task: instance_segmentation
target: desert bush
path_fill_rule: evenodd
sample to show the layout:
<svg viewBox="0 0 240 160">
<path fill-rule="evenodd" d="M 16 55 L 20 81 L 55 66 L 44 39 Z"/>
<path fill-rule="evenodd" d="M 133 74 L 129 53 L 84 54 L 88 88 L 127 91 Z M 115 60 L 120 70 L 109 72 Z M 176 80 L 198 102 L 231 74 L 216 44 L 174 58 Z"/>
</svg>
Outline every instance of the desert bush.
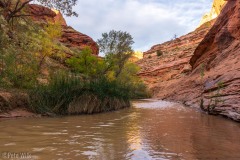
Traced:
<svg viewBox="0 0 240 160">
<path fill-rule="evenodd" d="M 88 47 L 86 47 L 76 55 L 75 55 L 70 58 L 66 60 L 66 64 L 71 68 L 73 72 L 78 73 L 84 74 L 86 76 L 90 78 L 95 76 L 99 70 L 100 61 L 96 58 L 98 57 L 93 56 L 92 53 L 91 49 Z"/>
<path fill-rule="evenodd" d="M 40 85 L 34 89 L 30 93 L 31 108 L 34 112 L 41 113 L 54 113 L 60 115 L 64 115 L 72 113 L 95 113 L 98 111 L 108 111 L 116 109 L 122 106 L 118 106 L 114 107 L 113 99 L 118 99 L 125 106 L 129 104 L 130 94 L 129 90 L 129 86 L 124 85 L 116 82 L 117 81 L 110 81 L 105 78 L 102 78 L 89 81 L 87 80 L 83 80 L 80 76 L 76 75 L 60 74 L 56 74 L 50 81 L 48 85 Z M 77 109 L 75 103 L 80 104 Z M 77 102 L 82 102 L 82 104 Z"/>
<path fill-rule="evenodd" d="M 8 25 L 4 19 L 0 18 L 1 23 L 0 32 L 0 40 L 1 38 L 0 47 L 1 54 L 0 59 L 1 63 L 0 64 L 0 72 L 1 76 L 0 81 L 0 85 L 6 87 L 24 88 L 28 88 L 34 85 L 36 81 L 37 70 L 36 67 L 37 60 L 34 55 L 34 43 L 31 39 L 32 34 L 22 29 L 29 28 L 23 23 L 19 23 L 18 30 L 10 30 Z"/>
<path fill-rule="evenodd" d="M 163 55 L 163 52 L 160 50 L 157 51 L 157 56 L 159 57 Z"/>
<path fill-rule="evenodd" d="M 49 83 L 50 84 L 40 84 L 35 88 L 31 90 L 30 91 L 29 96 L 30 94 L 31 109 L 36 112 L 39 113 L 49 113 L 66 114 L 67 108 L 67 106 L 72 100 L 75 95 L 80 95 L 82 91 L 82 85 L 81 80 L 75 77 L 70 77 L 65 75 L 67 74 L 63 73 L 62 73 L 57 76 L 56 75 L 52 77 Z"/>
<path fill-rule="evenodd" d="M 42 67 L 45 62 L 46 57 L 50 57 L 55 52 L 57 48 L 59 52 L 59 49 L 55 40 L 57 38 L 61 35 L 61 29 L 59 24 L 49 24 L 45 26 L 41 26 L 37 24 L 30 20 L 22 19 L 16 19 L 14 22 L 14 26 L 10 26 L 2 16 L 0 16 L 0 65 L 0 87 L 23 88 L 30 88 L 34 87 L 37 83 L 37 79 L 41 72 Z"/>
</svg>

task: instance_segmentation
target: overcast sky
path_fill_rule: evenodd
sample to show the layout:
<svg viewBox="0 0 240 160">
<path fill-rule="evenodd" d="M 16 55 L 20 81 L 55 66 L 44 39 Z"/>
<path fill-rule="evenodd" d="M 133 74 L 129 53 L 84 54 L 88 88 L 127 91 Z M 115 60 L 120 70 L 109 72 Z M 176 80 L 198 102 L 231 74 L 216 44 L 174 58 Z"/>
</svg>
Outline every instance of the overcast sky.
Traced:
<svg viewBox="0 0 240 160">
<path fill-rule="evenodd" d="M 146 51 L 152 46 L 169 40 L 176 34 L 180 36 L 194 30 L 198 25 L 203 14 L 211 10 L 212 0 L 78 0 L 78 5 L 74 9 L 80 15 L 77 17 L 67 17 L 66 20 L 68 24 L 77 30 L 92 37 L 95 41 L 100 38 L 103 32 L 108 32 L 113 29 L 116 30 L 128 31 L 133 37 L 135 42 L 134 47 L 135 50 Z"/>
</svg>

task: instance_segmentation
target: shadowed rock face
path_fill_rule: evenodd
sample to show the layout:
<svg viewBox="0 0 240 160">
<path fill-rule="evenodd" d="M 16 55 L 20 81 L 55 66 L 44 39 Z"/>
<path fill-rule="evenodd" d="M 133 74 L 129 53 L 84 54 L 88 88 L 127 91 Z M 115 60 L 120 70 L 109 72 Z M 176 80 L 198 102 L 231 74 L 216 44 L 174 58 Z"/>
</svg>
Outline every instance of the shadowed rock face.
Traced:
<svg viewBox="0 0 240 160">
<path fill-rule="evenodd" d="M 29 4 L 31 5 L 28 5 L 26 10 L 33 20 L 40 23 L 46 23 L 50 22 L 53 23 L 57 23 L 63 26 L 67 26 L 67 24 L 61 13 L 62 12 L 60 12 L 56 10 L 52 10 L 46 7 L 34 4 Z"/>
<path fill-rule="evenodd" d="M 28 8 L 29 8 L 28 11 L 32 15 L 33 20 L 34 20 L 41 23 L 49 23 L 47 22 L 57 23 L 62 25 L 62 37 L 60 38 L 60 42 L 61 42 L 70 48 L 76 48 L 81 50 L 85 47 L 88 46 L 92 49 L 92 53 L 95 55 L 98 55 L 99 51 L 98 45 L 97 44 L 92 38 L 73 29 L 72 27 L 68 26 L 67 26 L 66 22 L 61 13 L 55 10 L 52 10 L 48 8 L 38 5 L 31 4 Z"/>
<path fill-rule="evenodd" d="M 240 11 L 240 0 L 229 0 L 214 24 L 203 39 L 200 44 L 194 43 L 198 47 L 189 46 L 189 51 L 192 50 L 192 53 L 189 52 L 189 59 L 185 58 L 181 58 L 182 52 L 172 52 L 173 54 L 167 58 L 167 56 L 163 56 L 158 59 L 156 57 L 152 58 L 147 58 L 145 55 L 145 62 L 141 61 L 139 63 L 140 67 L 142 64 L 142 69 L 139 74 L 149 85 L 155 97 L 177 101 L 181 101 L 190 106 L 201 108 L 211 114 L 223 115 L 240 122 Z M 183 66 L 187 65 L 190 62 L 192 70 L 187 67 L 183 70 Z M 166 43 L 158 46 L 166 47 Z M 177 42 L 172 42 L 173 47 Z M 152 53 L 148 51 L 147 54 Z M 154 46 L 151 50 L 153 51 Z M 185 70 L 188 72 L 183 72 Z"/>
<path fill-rule="evenodd" d="M 211 111 L 208 112 L 215 114 L 220 114 L 225 115 L 232 118 L 236 120 L 240 120 L 240 1 L 236 0 L 230 0 L 227 4 L 218 18 L 216 22 L 204 39 L 200 44 L 195 51 L 193 56 L 190 62 L 193 68 L 193 76 L 199 73 L 201 69 L 206 71 L 206 78 L 204 78 L 203 89 L 201 94 L 202 104 L 203 109 Z"/>
<path fill-rule="evenodd" d="M 240 2 L 236 0 L 232 0 L 228 2 L 228 4 L 224 9 L 214 25 L 204 39 L 196 49 L 192 58 L 191 59 L 190 63 L 193 67 L 194 69 L 198 66 L 203 63 L 207 63 L 208 68 L 217 65 L 217 63 L 223 61 L 229 53 L 229 50 L 233 51 L 235 51 L 231 49 L 235 49 L 239 47 L 240 29 L 240 14 L 238 6 Z"/>
</svg>

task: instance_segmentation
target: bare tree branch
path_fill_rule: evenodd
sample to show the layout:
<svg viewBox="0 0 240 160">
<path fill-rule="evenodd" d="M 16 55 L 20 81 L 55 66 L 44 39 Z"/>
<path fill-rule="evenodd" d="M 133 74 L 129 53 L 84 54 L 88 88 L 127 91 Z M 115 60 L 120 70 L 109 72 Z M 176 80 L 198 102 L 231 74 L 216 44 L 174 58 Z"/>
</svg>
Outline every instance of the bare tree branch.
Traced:
<svg viewBox="0 0 240 160">
<path fill-rule="evenodd" d="M 20 12 L 30 3 L 33 2 L 37 2 L 45 6 L 50 8 L 54 8 L 60 11 L 64 14 L 68 16 L 73 16 L 71 15 L 77 16 L 77 15 L 72 9 L 72 7 L 76 5 L 77 0 L 38 0 L 24 0 L 26 1 L 18 0 L 0 0 L 0 8 L 4 9 L 3 10 L 3 13 L 2 13 L 8 23 L 10 23 L 11 22 L 13 18 L 20 17 L 22 16 L 20 15 L 26 15 Z"/>
</svg>

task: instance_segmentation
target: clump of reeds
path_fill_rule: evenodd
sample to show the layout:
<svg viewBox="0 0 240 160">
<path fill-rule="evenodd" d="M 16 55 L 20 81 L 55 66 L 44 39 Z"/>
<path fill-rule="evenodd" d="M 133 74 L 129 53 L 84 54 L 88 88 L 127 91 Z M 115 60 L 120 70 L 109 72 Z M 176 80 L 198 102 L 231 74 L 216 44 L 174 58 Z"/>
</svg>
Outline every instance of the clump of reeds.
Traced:
<svg viewBox="0 0 240 160">
<path fill-rule="evenodd" d="M 43 114 L 51 114 L 53 113 L 58 115 L 75 114 L 89 114 L 110 111 L 128 107 L 130 106 L 129 100 L 130 96 L 129 86 L 122 84 L 118 83 L 115 81 L 110 81 L 105 78 L 101 78 L 93 80 L 84 80 L 77 76 L 62 75 L 53 77 L 47 85 L 40 85 L 36 88 L 30 93 L 31 109 L 35 112 Z"/>
</svg>

